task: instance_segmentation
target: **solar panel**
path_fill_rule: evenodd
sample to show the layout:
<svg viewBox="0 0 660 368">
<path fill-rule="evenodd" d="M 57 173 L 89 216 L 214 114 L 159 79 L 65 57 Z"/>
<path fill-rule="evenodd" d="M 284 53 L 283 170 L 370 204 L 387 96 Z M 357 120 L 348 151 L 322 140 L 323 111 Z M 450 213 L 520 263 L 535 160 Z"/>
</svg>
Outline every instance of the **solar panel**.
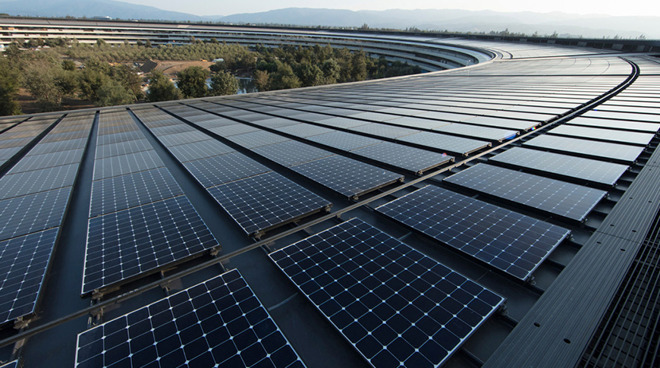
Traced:
<svg viewBox="0 0 660 368">
<path fill-rule="evenodd" d="M 265 231 L 273 227 L 293 221 L 299 218 L 330 207 L 331 203 L 279 174 L 272 172 L 264 174 L 210 188 L 209 192 L 242 229 L 249 235 Z"/>
<path fill-rule="evenodd" d="M 332 127 L 345 128 L 349 128 L 367 124 L 368 122 L 360 120 L 351 119 L 346 117 L 332 117 L 325 119 L 316 121 L 317 123 L 325 125 Z"/>
<path fill-rule="evenodd" d="M 444 179 L 447 182 L 518 203 L 541 210 L 578 221 L 583 221 L 591 210 L 606 196 L 607 192 L 574 184 L 508 169 L 485 164 L 478 164 Z"/>
<path fill-rule="evenodd" d="M 387 170 L 339 155 L 336 155 L 328 157 L 291 167 L 292 170 L 316 182 L 350 198 L 355 198 L 363 194 L 384 186 L 403 180 L 403 176 Z"/>
<path fill-rule="evenodd" d="M 494 141 L 501 141 L 515 137 L 518 133 L 517 131 L 494 128 L 464 124 L 452 124 L 434 128 L 433 130 L 444 133 L 448 133 L 466 136 L 477 139 L 484 139 Z"/>
<path fill-rule="evenodd" d="M 77 139 L 65 141 L 48 143 L 43 143 L 39 144 L 33 148 L 30 152 L 30 154 L 40 154 L 57 152 L 70 150 L 84 148 L 86 145 L 88 140 L 86 137 L 81 139 Z"/>
<path fill-rule="evenodd" d="M 317 135 L 307 138 L 308 140 L 338 149 L 347 151 L 366 146 L 380 143 L 383 141 L 375 139 L 345 132 L 335 131 L 337 132 L 328 133 Z"/>
<path fill-rule="evenodd" d="M 0 240 L 3 240 L 59 226 L 63 218 L 71 190 L 70 186 L 64 188 L 56 189 L 23 196 L 0 200 L 0 218 L 2 218 L 2 223 L 0 223 Z"/>
<path fill-rule="evenodd" d="M 98 135 L 97 141 L 97 145 L 101 145 L 114 144 L 127 141 L 144 139 L 144 135 L 136 128 L 135 130 L 126 132 L 110 134 L 102 134 Z"/>
<path fill-rule="evenodd" d="M 108 366 L 145 367 L 149 366 L 230 367 L 305 367 L 302 362 L 259 300 L 237 270 L 232 270 L 129 313 L 118 317 L 79 334 L 77 340 L 76 367 L 81 368 Z"/>
<path fill-rule="evenodd" d="M 307 137 L 320 134 L 332 132 L 334 130 L 327 128 L 318 126 L 310 124 L 305 124 L 301 123 L 299 124 L 293 125 L 277 128 L 278 131 L 289 134 L 299 137 Z"/>
<path fill-rule="evenodd" d="M 159 134 L 159 140 L 167 147 L 173 147 L 178 145 L 204 141 L 209 139 L 208 135 L 199 131 L 193 131 L 189 132 L 180 133 L 172 134 L 166 134 L 168 135 Z"/>
<path fill-rule="evenodd" d="M 434 186 L 427 186 L 375 209 L 376 211 L 396 221 L 492 266 L 521 280 L 527 280 L 534 271 L 569 234 L 568 230 L 485 202 Z"/>
<path fill-rule="evenodd" d="M 156 168 L 164 166 L 164 165 L 156 152 L 152 150 L 117 156 L 95 160 L 93 180 L 98 180 L 107 178 Z"/>
<path fill-rule="evenodd" d="M 63 151 L 47 154 L 32 155 L 28 154 L 22 159 L 12 168 L 11 172 L 16 173 L 36 170 L 80 162 L 84 151 L 83 149 L 76 149 L 74 150 Z"/>
<path fill-rule="evenodd" d="M 211 131 L 216 134 L 222 137 L 228 137 L 234 135 L 244 134 L 246 133 L 259 131 L 259 129 L 255 127 L 243 124 L 233 123 L 235 124 L 215 127 L 206 127 Z"/>
<path fill-rule="evenodd" d="M 79 164 L 71 164 L 55 167 L 13 174 L 4 176 L 0 181 L 0 199 L 15 197 L 24 195 L 73 185 Z"/>
<path fill-rule="evenodd" d="M 9 362 L 5 364 L 1 365 L 0 364 L 0 368 L 18 368 L 18 360 L 14 360 L 16 361 Z"/>
<path fill-rule="evenodd" d="M 233 152 L 226 154 L 203 159 L 185 162 L 184 165 L 189 172 L 206 188 L 253 176 L 270 171 L 270 169 L 256 161 L 238 152 Z"/>
<path fill-rule="evenodd" d="M 285 142 L 257 147 L 252 151 L 279 164 L 285 166 L 291 166 L 307 162 L 334 155 L 334 153 L 316 147 L 311 145 L 296 141 L 291 140 Z"/>
<path fill-rule="evenodd" d="M 193 143 L 179 145 L 172 147 L 168 147 L 168 150 L 181 162 L 189 161 L 216 156 L 232 152 L 235 150 L 228 146 L 227 146 L 220 142 L 212 139 L 202 141 Z"/>
<path fill-rule="evenodd" d="M 83 281 L 82 294 L 127 280 L 143 273 L 153 271 L 162 266 L 185 259 L 217 246 L 217 242 L 203 221 L 185 196 L 180 196 L 161 201 L 89 219 L 89 224 Z"/>
<path fill-rule="evenodd" d="M 548 149 L 557 151 L 574 153 L 590 157 L 609 159 L 619 162 L 630 164 L 634 163 L 638 157 L 643 151 L 643 147 L 611 143 L 584 140 L 580 139 L 548 135 L 541 135 L 525 143 L 523 145 Z"/>
<path fill-rule="evenodd" d="M 465 138 L 430 132 L 421 132 L 397 139 L 403 142 L 407 142 L 443 151 L 454 153 L 461 155 L 466 155 L 476 151 L 490 146 L 489 142 Z"/>
<path fill-rule="evenodd" d="M 183 194 L 183 192 L 167 168 L 158 168 L 130 174 L 118 176 L 92 182 L 92 190 L 90 210 L 90 217 L 95 217 L 102 214 L 105 214 L 173 197 Z"/>
<path fill-rule="evenodd" d="M 626 130 L 655 133 L 660 130 L 660 124 L 649 123 L 618 120 L 614 120 L 595 118 L 578 117 L 571 120 L 566 124 L 573 125 L 588 126 L 595 127 Z"/>
<path fill-rule="evenodd" d="M 357 219 L 353 219 L 269 254 L 272 260 L 373 367 L 436 367 L 444 363 L 481 324 L 503 304 L 503 298 L 373 227 Z"/>
<path fill-rule="evenodd" d="M 632 144 L 647 146 L 654 137 L 653 133 L 630 132 L 617 130 L 567 125 L 563 125 L 548 131 L 548 134 L 562 135 L 580 138 L 588 138 L 612 142 Z"/>
<path fill-rule="evenodd" d="M 382 142 L 384 143 L 369 146 L 350 151 L 354 154 L 372 159 L 404 170 L 419 174 L 430 169 L 452 161 L 453 157 L 447 155 L 407 146 L 390 142 Z"/>
<path fill-rule="evenodd" d="M 400 127 L 383 124 L 370 123 L 356 127 L 349 128 L 350 130 L 393 139 L 396 138 L 420 132 L 419 130 Z"/>
<path fill-rule="evenodd" d="M 96 154 L 95 159 L 101 159 L 116 156 L 145 151 L 152 150 L 152 147 L 146 139 L 139 139 L 115 144 L 96 146 Z"/>
<path fill-rule="evenodd" d="M 52 253 L 58 231 L 56 228 L 6 240 L 0 242 L 0 325 L 20 317 L 34 313 L 41 288 Z"/>
<path fill-rule="evenodd" d="M 229 136 L 227 139 L 245 148 L 251 149 L 260 146 L 264 145 L 277 143 L 290 140 L 289 138 L 273 133 L 266 131 L 257 131 L 253 132 L 247 133 L 242 134 Z"/>
<path fill-rule="evenodd" d="M 601 184 L 614 185 L 624 172 L 628 170 L 628 166 L 624 165 L 577 157 L 554 153 L 519 147 L 514 147 L 491 158 L 490 161 L 499 162 L 519 167 L 541 171 Z"/>
</svg>

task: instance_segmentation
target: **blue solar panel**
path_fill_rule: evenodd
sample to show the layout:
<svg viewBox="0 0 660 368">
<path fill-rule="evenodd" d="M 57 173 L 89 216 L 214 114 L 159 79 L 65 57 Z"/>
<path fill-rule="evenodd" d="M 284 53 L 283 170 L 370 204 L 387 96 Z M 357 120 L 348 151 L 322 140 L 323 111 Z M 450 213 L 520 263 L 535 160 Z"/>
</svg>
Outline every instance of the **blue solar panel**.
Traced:
<svg viewBox="0 0 660 368">
<path fill-rule="evenodd" d="M 79 165 L 77 164 L 70 164 L 61 166 L 12 174 L 4 176 L 0 180 L 0 198 L 10 198 L 58 188 L 72 186 L 75 180 Z"/>
<path fill-rule="evenodd" d="M 374 367 L 435 367 L 444 363 L 460 346 L 503 302 L 502 298 L 405 244 L 358 219 L 353 219 L 269 254 L 277 265 L 319 310 Z"/>
<path fill-rule="evenodd" d="M 93 175 L 94 180 L 97 180 L 130 173 L 142 171 L 164 166 L 164 165 L 157 153 L 153 150 L 146 151 L 117 156 L 101 159 L 95 161 L 94 176 Z"/>
<path fill-rule="evenodd" d="M 292 170 L 316 182 L 350 198 L 356 198 L 361 195 L 379 188 L 399 181 L 403 181 L 403 176 L 362 162 L 338 155 L 335 155 L 314 161 L 291 167 Z"/>
<path fill-rule="evenodd" d="M 89 224 L 83 281 L 82 294 L 125 281 L 146 272 L 152 272 L 163 266 L 194 256 L 217 246 L 217 242 L 203 221 L 185 196 L 180 196 L 161 201 L 89 219 Z"/>
<path fill-rule="evenodd" d="M 266 310 L 237 270 L 233 270 L 186 289 L 139 309 L 99 325 L 78 335 L 76 355 L 76 368 L 92 368 L 104 366 L 121 367 L 265 367 L 299 368 L 304 365 Z"/>
<path fill-rule="evenodd" d="M 207 190 L 248 235 L 255 234 L 273 227 L 293 221 L 299 218 L 330 207 L 331 203 L 277 173 L 270 172 L 264 174 L 210 188 Z"/>
<path fill-rule="evenodd" d="M 453 161 L 453 157 L 447 155 L 402 145 L 390 142 L 384 142 L 382 143 L 361 148 L 351 151 L 353 153 L 360 156 L 368 158 L 411 172 L 421 175 L 423 172 L 446 163 Z"/>
<path fill-rule="evenodd" d="M 185 162 L 184 165 L 189 172 L 193 175 L 202 186 L 207 187 L 215 186 L 271 171 L 269 168 L 241 153 L 237 152 L 232 152 L 227 154 L 191 161 Z"/>
<path fill-rule="evenodd" d="M 534 271 L 570 233 L 566 229 L 447 190 L 432 186 L 427 186 L 377 208 L 377 212 L 459 250 L 517 278 L 524 280 L 528 279 Z"/>
<path fill-rule="evenodd" d="M 479 164 L 446 178 L 444 181 L 518 203 L 564 217 L 579 221 L 583 221 L 591 210 L 606 196 L 607 192 L 557 180 L 485 164 Z"/>
<path fill-rule="evenodd" d="M 66 187 L 23 196 L 0 200 L 0 218 L 2 218 L 2 223 L 0 223 L 0 240 L 3 240 L 59 226 L 62 221 L 69 199 L 69 195 L 71 191 L 71 187 Z"/>
<path fill-rule="evenodd" d="M 537 137 L 529 141 L 524 143 L 525 146 L 543 148 L 563 152 L 568 152 L 601 159 L 608 159 L 628 164 L 633 164 L 644 150 L 644 147 L 619 144 L 607 142 L 600 142 L 573 138 L 549 135 L 545 134 Z"/>
<path fill-rule="evenodd" d="M 34 313 L 43 282 L 53 250 L 58 232 L 58 228 L 56 228 L 6 240 L 0 242 L 0 325 L 20 317 Z"/>
</svg>

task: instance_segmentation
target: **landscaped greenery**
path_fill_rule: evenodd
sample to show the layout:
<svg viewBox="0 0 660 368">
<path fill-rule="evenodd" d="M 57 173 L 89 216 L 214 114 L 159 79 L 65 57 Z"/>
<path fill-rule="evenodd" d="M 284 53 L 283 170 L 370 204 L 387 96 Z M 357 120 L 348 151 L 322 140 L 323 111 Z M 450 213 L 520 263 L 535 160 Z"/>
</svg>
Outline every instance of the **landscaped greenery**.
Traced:
<svg viewBox="0 0 660 368">
<path fill-rule="evenodd" d="M 0 58 L 0 115 L 21 113 L 16 98 L 21 86 L 37 101 L 39 111 L 61 110 L 64 99 L 87 101 L 98 106 L 125 104 L 141 101 L 155 101 L 216 95 L 235 94 L 239 88 L 235 76 L 252 77 L 259 91 L 283 89 L 355 81 L 416 73 L 420 72 L 419 67 L 399 62 L 389 62 L 383 58 L 374 59 L 362 51 L 351 52 L 347 49 L 334 49 L 329 46 L 266 48 L 260 46 L 252 50 L 240 45 L 192 40 L 189 44 L 175 46 L 170 44 L 153 47 L 148 43 L 110 45 L 101 39 L 90 45 L 68 40 L 58 39 L 45 41 L 33 40 L 25 44 L 16 43 L 9 46 Z M 166 61 L 202 61 L 222 59 L 209 67 L 192 66 L 177 73 L 176 87 L 164 73 L 156 71 L 142 76 L 133 64 L 149 60 Z M 143 94 L 142 84 L 149 81 L 149 89 Z"/>
</svg>

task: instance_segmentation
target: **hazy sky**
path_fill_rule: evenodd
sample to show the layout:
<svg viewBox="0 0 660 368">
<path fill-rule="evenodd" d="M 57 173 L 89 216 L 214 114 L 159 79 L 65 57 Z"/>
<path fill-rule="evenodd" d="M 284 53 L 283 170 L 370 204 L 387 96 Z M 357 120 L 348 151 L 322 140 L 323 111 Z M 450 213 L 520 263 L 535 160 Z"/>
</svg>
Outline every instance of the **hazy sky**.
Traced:
<svg viewBox="0 0 660 368">
<path fill-rule="evenodd" d="M 126 2 L 154 6 L 166 10 L 172 10 L 201 15 L 228 15 L 238 13 L 245 13 L 292 7 L 327 8 L 359 10 L 367 9 L 372 10 L 399 9 L 452 9 L 510 11 L 523 11 L 546 12 L 560 11 L 567 13 L 590 14 L 627 15 L 639 15 L 660 16 L 660 1 L 656 0 L 548 0 L 544 1 L 522 0 L 465 0 L 460 2 L 443 0 L 325 0 L 318 1 L 292 0 L 220 0 L 121 0 Z"/>
</svg>

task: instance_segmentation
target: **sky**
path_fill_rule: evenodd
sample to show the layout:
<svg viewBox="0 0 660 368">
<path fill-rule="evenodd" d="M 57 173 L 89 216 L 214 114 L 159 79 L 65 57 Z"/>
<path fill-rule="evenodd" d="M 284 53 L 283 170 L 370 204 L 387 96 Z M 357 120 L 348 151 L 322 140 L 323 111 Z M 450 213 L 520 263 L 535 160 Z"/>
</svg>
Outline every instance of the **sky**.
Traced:
<svg viewBox="0 0 660 368">
<path fill-rule="evenodd" d="M 250 13 L 292 7 L 347 9 L 354 10 L 418 9 L 451 9 L 509 11 L 558 12 L 581 14 L 599 14 L 632 16 L 637 15 L 660 16 L 660 0 L 554 0 L 547 1 L 513 0 L 465 0 L 460 2 L 444 0 L 319 0 L 312 1 L 306 0 L 247 0 L 239 1 L 221 0 L 120 0 L 125 2 L 153 6 L 166 10 L 179 11 L 199 15 L 229 15 L 239 13 Z"/>
</svg>

